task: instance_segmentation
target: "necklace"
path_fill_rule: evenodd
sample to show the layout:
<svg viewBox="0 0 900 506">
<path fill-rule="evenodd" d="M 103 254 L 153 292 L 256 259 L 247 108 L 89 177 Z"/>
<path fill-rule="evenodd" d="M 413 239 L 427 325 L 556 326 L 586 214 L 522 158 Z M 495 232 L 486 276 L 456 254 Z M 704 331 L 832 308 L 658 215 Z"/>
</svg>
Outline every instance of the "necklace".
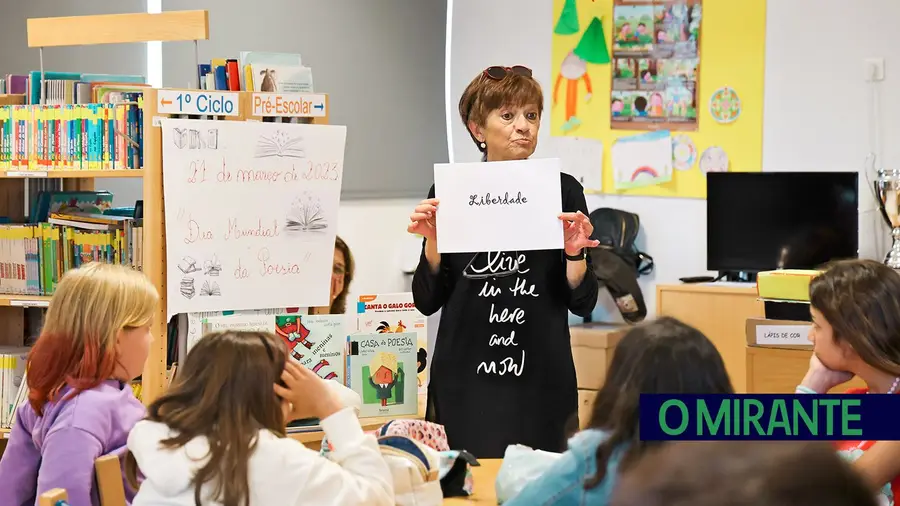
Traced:
<svg viewBox="0 0 900 506">
<path fill-rule="evenodd" d="M 900 385 L 900 377 L 896 377 L 893 382 L 891 388 L 885 393 L 890 394 L 894 394 L 897 390 Z"/>
</svg>

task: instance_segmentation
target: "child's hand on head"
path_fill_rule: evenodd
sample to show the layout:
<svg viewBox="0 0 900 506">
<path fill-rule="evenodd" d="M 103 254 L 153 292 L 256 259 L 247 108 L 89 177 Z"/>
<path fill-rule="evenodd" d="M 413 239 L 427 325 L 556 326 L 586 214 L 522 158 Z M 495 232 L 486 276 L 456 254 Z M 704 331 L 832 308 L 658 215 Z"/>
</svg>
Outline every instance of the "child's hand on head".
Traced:
<svg viewBox="0 0 900 506">
<path fill-rule="evenodd" d="M 290 360 L 286 364 L 281 378 L 285 386 L 274 384 L 275 393 L 285 402 L 285 414 L 286 422 L 310 418 L 324 419 L 340 410 L 342 406 L 332 389 L 327 385 L 325 380 L 306 368 Z"/>
</svg>

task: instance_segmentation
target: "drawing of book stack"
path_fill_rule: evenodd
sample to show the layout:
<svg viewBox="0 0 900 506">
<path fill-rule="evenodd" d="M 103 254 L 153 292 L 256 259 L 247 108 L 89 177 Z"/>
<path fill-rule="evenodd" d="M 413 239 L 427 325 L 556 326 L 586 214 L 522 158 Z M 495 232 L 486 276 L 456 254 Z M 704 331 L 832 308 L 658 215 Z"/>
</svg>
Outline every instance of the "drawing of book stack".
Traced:
<svg viewBox="0 0 900 506">
<path fill-rule="evenodd" d="M 408 415 L 415 415 L 418 411 L 417 383 L 416 379 L 417 335 L 412 332 L 388 334 L 358 334 L 350 337 L 348 355 L 350 387 L 362 397 L 361 417 L 374 417 Z"/>
<path fill-rule="evenodd" d="M 258 331 L 274 333 L 284 342 L 288 355 L 294 360 L 324 379 L 337 381 L 344 385 L 346 376 L 344 356 L 346 337 L 343 315 L 309 315 L 289 314 L 271 315 L 260 314 L 256 315 L 238 315 L 207 318 L 203 320 L 203 334 L 226 330 L 241 331 Z"/>
</svg>

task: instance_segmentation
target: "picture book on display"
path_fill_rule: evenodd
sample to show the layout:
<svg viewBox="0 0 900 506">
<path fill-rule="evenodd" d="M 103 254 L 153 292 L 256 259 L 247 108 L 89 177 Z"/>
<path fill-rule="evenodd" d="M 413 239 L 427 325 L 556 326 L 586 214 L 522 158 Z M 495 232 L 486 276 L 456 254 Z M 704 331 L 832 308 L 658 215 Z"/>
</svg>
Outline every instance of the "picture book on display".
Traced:
<svg viewBox="0 0 900 506">
<path fill-rule="evenodd" d="M 416 309 L 411 292 L 400 293 L 369 295 L 362 295 L 358 298 L 357 319 L 359 332 L 364 334 L 375 333 L 399 333 L 410 332 L 415 333 L 417 345 L 415 367 L 419 394 L 427 394 L 428 363 L 429 359 L 428 348 L 427 318 Z"/>
<path fill-rule="evenodd" d="M 348 367 L 349 386 L 361 396 L 362 402 L 360 417 L 379 417 L 418 414 L 418 401 L 416 376 L 418 347 L 416 334 L 411 332 L 383 333 L 361 334 L 349 336 Z"/>
<path fill-rule="evenodd" d="M 280 337 L 284 342 L 291 358 L 324 379 L 337 381 L 345 385 L 345 373 L 344 350 L 347 342 L 343 315 L 259 314 L 242 314 L 206 318 L 203 322 L 203 333 L 227 330 L 272 332 Z"/>
</svg>

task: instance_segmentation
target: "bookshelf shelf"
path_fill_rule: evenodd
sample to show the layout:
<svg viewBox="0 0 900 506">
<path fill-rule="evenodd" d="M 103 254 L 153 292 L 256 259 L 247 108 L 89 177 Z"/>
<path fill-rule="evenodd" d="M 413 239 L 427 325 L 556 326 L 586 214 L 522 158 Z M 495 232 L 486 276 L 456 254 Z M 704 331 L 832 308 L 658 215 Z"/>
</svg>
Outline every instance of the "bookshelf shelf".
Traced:
<svg viewBox="0 0 900 506">
<path fill-rule="evenodd" d="M 0 306 L 13 307 L 48 307 L 51 296 L 46 296 L 18 295 L 14 294 L 0 294 Z"/>
<path fill-rule="evenodd" d="M 0 171 L 0 178 L 13 179 L 32 179 L 55 178 L 88 178 L 92 179 L 101 178 L 142 178 L 144 175 L 144 169 L 133 169 L 129 170 L 55 170 L 37 171 L 33 170 L 17 171 Z"/>
</svg>

